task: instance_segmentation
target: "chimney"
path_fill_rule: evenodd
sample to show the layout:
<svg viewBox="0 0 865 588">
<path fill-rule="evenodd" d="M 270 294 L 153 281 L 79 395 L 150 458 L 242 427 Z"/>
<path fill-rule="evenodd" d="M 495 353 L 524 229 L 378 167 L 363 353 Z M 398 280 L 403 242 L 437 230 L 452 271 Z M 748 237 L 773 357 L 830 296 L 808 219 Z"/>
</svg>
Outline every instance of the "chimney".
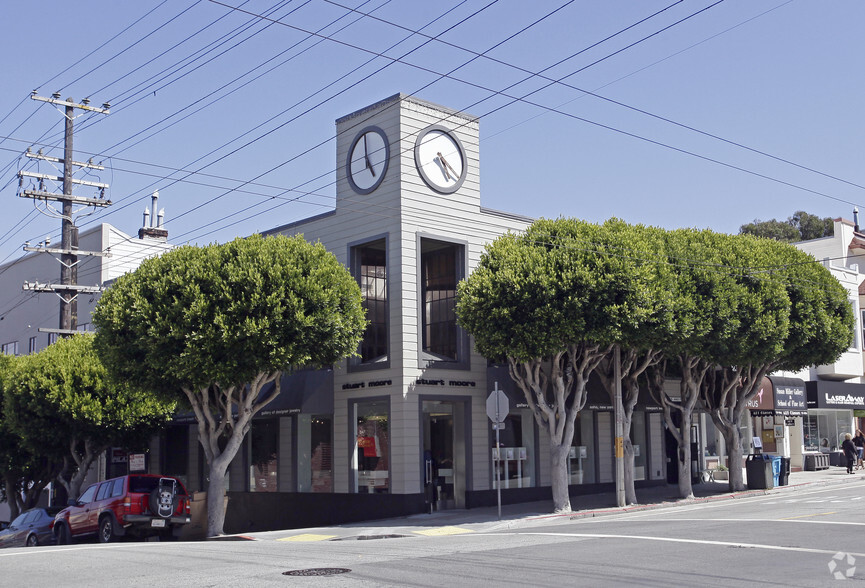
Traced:
<svg viewBox="0 0 865 588">
<path fill-rule="evenodd" d="M 860 228 L 859 227 L 859 214 L 858 207 L 854 207 L 853 213 L 854 217 L 854 230 L 855 232 L 859 232 Z"/>
<path fill-rule="evenodd" d="M 157 212 L 158 196 L 158 191 L 154 191 L 152 195 L 151 209 L 145 208 L 143 224 L 138 233 L 139 239 L 143 239 L 147 238 L 159 241 L 167 241 L 168 231 L 163 226 L 165 213 L 163 208 Z"/>
</svg>

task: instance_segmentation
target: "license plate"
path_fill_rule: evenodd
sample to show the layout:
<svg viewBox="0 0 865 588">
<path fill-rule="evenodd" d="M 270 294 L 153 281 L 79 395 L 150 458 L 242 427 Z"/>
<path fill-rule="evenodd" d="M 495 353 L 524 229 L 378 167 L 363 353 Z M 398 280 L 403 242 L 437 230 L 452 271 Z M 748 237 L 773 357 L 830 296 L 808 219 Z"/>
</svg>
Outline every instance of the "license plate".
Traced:
<svg viewBox="0 0 865 588">
<path fill-rule="evenodd" d="M 165 527 L 166 523 L 166 521 L 162 519 L 155 519 L 151 522 L 152 527 Z"/>
</svg>

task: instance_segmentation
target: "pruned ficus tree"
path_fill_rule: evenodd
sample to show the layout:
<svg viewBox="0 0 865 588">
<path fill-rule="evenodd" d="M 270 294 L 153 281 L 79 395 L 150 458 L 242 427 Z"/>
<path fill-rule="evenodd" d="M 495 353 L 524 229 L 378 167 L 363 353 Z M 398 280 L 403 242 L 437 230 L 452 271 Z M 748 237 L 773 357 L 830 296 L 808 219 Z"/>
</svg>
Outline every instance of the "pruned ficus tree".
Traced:
<svg viewBox="0 0 865 588">
<path fill-rule="evenodd" d="M 201 445 L 208 463 L 207 533 L 210 537 L 223 534 L 225 473 L 250 428 L 252 417 L 279 394 L 280 376 L 294 366 L 324 367 L 355 353 L 366 324 L 359 287 L 346 268 L 320 244 L 310 244 L 301 237 L 262 237 L 257 235 L 222 245 L 181 247 L 143 262 L 136 271 L 121 277 L 103 296 L 94 313 L 99 353 L 112 372 L 153 393 L 185 400 L 195 413 Z M 274 387 L 262 395 L 271 381 Z"/>
<path fill-rule="evenodd" d="M 713 363 L 709 357 L 710 348 L 729 334 L 731 322 L 735 317 L 736 303 L 734 299 L 735 281 L 718 257 L 719 248 L 723 247 L 723 236 L 707 230 L 682 229 L 668 232 L 666 238 L 665 262 L 675 274 L 670 284 L 674 300 L 672 318 L 674 326 L 663 345 L 665 361 L 649 369 L 647 373 L 650 393 L 663 408 L 666 426 L 678 445 L 677 451 L 679 495 L 683 498 L 693 497 L 692 488 L 690 426 L 704 380 L 712 371 Z M 678 395 L 671 395 L 664 384 L 668 377 L 679 378 Z"/>
<path fill-rule="evenodd" d="M 619 374 L 621 381 L 622 399 L 624 479 L 625 501 L 628 505 L 637 503 L 634 481 L 634 448 L 630 436 L 634 410 L 639 398 L 640 380 L 648 369 L 658 364 L 664 358 L 662 345 L 675 333 L 673 288 L 670 283 L 675 274 L 665 262 L 665 232 L 660 229 L 638 225 L 630 228 L 631 235 L 627 242 L 627 248 L 619 252 L 632 260 L 634 272 L 640 271 L 641 312 L 633 314 L 630 320 L 623 323 L 619 336 L 620 359 Z M 611 400 L 611 404 L 615 404 L 616 373 L 615 353 L 611 352 L 604 357 L 595 371 Z"/>
<path fill-rule="evenodd" d="M 703 399 L 714 422 L 724 436 L 730 462 L 730 490 L 742 490 L 744 486 L 741 464 L 744 450 L 740 432 L 740 424 L 748 402 L 758 393 L 764 377 L 778 370 L 797 371 L 809 366 L 833 363 L 849 347 L 853 336 L 855 321 L 847 292 L 828 270 L 807 254 L 790 245 L 764 239 L 759 240 L 738 236 L 727 250 L 732 255 L 727 261 L 732 267 L 750 268 L 738 273 L 737 319 L 730 331 L 727 345 L 720 344 L 709 350 L 716 363 L 715 374 L 704 382 Z"/>
<path fill-rule="evenodd" d="M 71 498 L 77 498 L 88 470 L 98 456 L 112 445 L 124 446 L 140 444 L 167 422 L 176 407 L 173 402 L 154 399 L 108 377 L 106 369 L 94 351 L 94 334 L 79 334 L 58 341 L 37 353 L 18 358 L 7 382 L 5 412 L 6 420 L 35 460 L 32 465 L 50 468 L 59 461 L 62 465 L 57 477 Z"/>
<path fill-rule="evenodd" d="M 625 325 L 649 312 L 644 299 L 647 290 L 642 288 L 645 272 L 634 264 L 634 256 L 627 253 L 634 230 L 616 219 L 599 226 L 573 219 L 538 220 L 521 235 L 505 235 L 488 245 L 477 268 L 459 287 L 457 306 L 458 322 L 474 337 L 477 350 L 487 357 L 507 360 L 511 378 L 522 391 L 539 427 L 549 435 L 554 511 L 570 512 L 567 472 L 567 455 L 573 439 L 576 416 L 586 403 L 586 386 L 591 374 L 621 335 Z"/>
</svg>

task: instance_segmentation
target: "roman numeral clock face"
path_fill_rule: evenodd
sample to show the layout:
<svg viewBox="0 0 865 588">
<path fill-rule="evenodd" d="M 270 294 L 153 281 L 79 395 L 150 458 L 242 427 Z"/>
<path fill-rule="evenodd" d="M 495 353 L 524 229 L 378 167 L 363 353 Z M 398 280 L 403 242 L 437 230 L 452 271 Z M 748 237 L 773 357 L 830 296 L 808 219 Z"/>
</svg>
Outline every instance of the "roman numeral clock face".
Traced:
<svg viewBox="0 0 865 588">
<path fill-rule="evenodd" d="M 459 139 L 446 128 L 439 125 L 433 125 L 423 130 L 419 135 L 415 145 L 415 162 L 420 175 L 426 184 L 439 193 L 446 194 L 452 193 L 458 190 L 464 182 L 466 174 L 466 165 L 465 152 Z"/>
<path fill-rule="evenodd" d="M 346 168 L 346 176 L 353 190 L 360 194 L 368 194 L 375 190 L 382 182 L 388 167 L 389 155 L 389 143 L 383 130 L 378 127 L 370 126 L 360 131 L 350 146 Z"/>
</svg>

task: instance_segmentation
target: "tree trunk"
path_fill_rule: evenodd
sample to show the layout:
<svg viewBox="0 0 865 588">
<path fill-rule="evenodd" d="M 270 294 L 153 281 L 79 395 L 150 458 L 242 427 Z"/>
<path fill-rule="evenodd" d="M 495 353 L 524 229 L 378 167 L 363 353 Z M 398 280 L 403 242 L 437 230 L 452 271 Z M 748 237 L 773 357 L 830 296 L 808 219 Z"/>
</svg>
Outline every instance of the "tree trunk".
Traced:
<svg viewBox="0 0 865 588">
<path fill-rule="evenodd" d="M 569 450 L 569 445 L 551 445 L 550 453 L 551 457 L 551 480 L 554 510 L 555 513 L 564 513 L 571 512 L 571 508 L 569 494 L 567 468 L 567 462 Z"/>
<path fill-rule="evenodd" d="M 725 441 L 727 444 L 728 466 L 729 470 L 729 491 L 740 491 L 745 489 L 742 464 L 743 464 L 743 453 L 740 430 L 737 427 L 731 431 L 729 436 L 725 434 Z"/>
<path fill-rule="evenodd" d="M 679 437 L 681 441 L 677 452 L 678 458 L 678 485 L 680 497 L 685 499 L 689 499 L 693 498 L 691 458 L 690 426 L 692 415 L 692 411 L 688 410 L 681 411 L 682 418 L 681 433 Z"/>
<path fill-rule="evenodd" d="M 635 490 L 634 469 L 635 463 L 635 454 L 633 445 L 630 436 L 633 412 L 633 406 L 625 406 L 624 407 L 624 420 L 623 424 L 624 438 L 623 442 L 624 456 L 624 479 L 625 503 L 629 505 L 638 503 Z"/>
<path fill-rule="evenodd" d="M 92 464 L 100 452 L 105 450 L 107 447 L 99 447 L 94 450 L 89 441 L 84 441 L 85 446 L 84 455 L 75 455 L 73 442 L 73 454 L 77 467 L 74 474 L 67 480 L 63 477 L 58 478 L 66 490 L 70 499 L 76 499 L 80 496 L 83 483 Z"/>
<path fill-rule="evenodd" d="M 19 494 L 16 488 L 17 485 L 14 480 L 7 478 L 5 480 L 5 487 L 7 502 L 9 506 L 10 510 L 9 520 L 10 522 L 16 518 L 20 513 L 20 501 Z"/>
<path fill-rule="evenodd" d="M 227 467 L 231 459 L 224 460 L 225 454 L 222 454 L 209 469 L 209 479 L 207 487 L 207 537 L 216 537 L 224 534 L 225 504 L 225 480 Z"/>
</svg>

